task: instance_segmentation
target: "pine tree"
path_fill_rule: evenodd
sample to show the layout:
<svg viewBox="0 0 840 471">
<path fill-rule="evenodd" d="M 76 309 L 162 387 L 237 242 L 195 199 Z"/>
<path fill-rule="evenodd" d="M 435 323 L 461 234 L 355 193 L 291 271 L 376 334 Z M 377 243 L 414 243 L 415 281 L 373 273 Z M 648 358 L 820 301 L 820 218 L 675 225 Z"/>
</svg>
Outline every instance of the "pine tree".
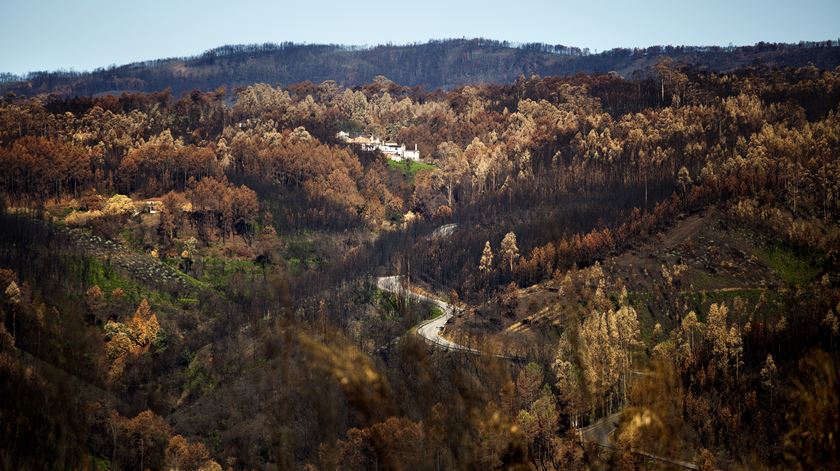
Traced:
<svg viewBox="0 0 840 471">
<path fill-rule="evenodd" d="M 515 233 L 513 231 L 506 234 L 501 243 L 501 253 L 502 257 L 508 264 L 510 272 L 513 272 L 514 265 L 520 256 Z"/>
<path fill-rule="evenodd" d="M 773 387 L 776 381 L 777 372 L 777 368 L 771 354 L 768 354 L 760 372 L 761 379 L 762 381 L 762 385 L 766 387 L 770 390 L 772 396 Z"/>
<path fill-rule="evenodd" d="M 480 260 L 479 269 L 481 272 L 486 274 L 492 271 L 493 267 L 493 254 L 491 246 L 489 241 L 487 240 Z"/>
<path fill-rule="evenodd" d="M 537 399 L 540 389 L 543 384 L 544 376 L 542 368 L 539 364 L 531 362 L 527 364 L 525 368 L 521 371 L 517 377 L 516 384 L 516 389 L 521 408 L 528 408 Z"/>
<path fill-rule="evenodd" d="M 689 186 L 693 183 L 689 172 L 687 168 L 683 165 L 678 172 L 678 184 L 680 185 L 682 194 L 685 195 Z"/>
<path fill-rule="evenodd" d="M 829 310 L 824 318 L 821 323 L 822 326 L 828 328 L 830 332 L 831 342 L 831 346 L 833 350 L 834 344 L 835 339 L 840 331 L 840 322 L 837 317 L 832 310 Z M 840 304 L 838 304 L 838 308 L 840 308 Z"/>
</svg>

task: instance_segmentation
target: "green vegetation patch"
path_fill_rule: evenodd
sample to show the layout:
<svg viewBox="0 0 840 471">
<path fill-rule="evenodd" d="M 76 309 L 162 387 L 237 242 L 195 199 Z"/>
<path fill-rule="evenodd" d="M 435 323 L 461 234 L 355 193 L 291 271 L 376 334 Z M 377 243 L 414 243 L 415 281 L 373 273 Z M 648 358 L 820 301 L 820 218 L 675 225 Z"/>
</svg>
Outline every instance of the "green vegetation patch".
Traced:
<svg viewBox="0 0 840 471">
<path fill-rule="evenodd" d="M 315 244 L 309 231 L 305 231 L 298 235 L 290 236 L 286 238 L 287 244 L 287 250 L 284 256 L 288 268 L 293 270 L 298 269 L 317 269 L 327 264 L 326 261 L 318 254 L 316 249 Z"/>
<path fill-rule="evenodd" d="M 730 316 L 736 316 L 734 308 L 737 297 L 744 303 L 745 311 L 743 318 L 735 319 L 739 322 L 745 322 L 747 314 L 753 316 L 754 320 L 765 321 L 778 318 L 780 311 L 783 307 L 782 296 L 774 290 L 754 288 L 743 288 L 745 289 L 719 290 L 685 294 L 685 303 L 687 307 L 698 315 L 698 319 L 705 322 L 711 304 L 725 304 L 730 310 Z"/>
<path fill-rule="evenodd" d="M 423 302 L 418 302 L 410 298 L 405 300 L 406 316 L 408 317 L 412 326 L 423 321 L 436 318 L 444 315 L 444 311 L 438 306 L 434 304 Z M 398 319 L 405 316 L 399 312 L 401 307 L 399 298 L 396 294 L 386 291 L 376 289 L 371 300 L 378 308 L 382 314 L 384 319 Z"/>
<path fill-rule="evenodd" d="M 178 302 L 181 307 L 186 309 L 198 305 L 199 301 L 197 298 L 193 298 L 181 297 L 183 298 L 178 298 Z"/>
<path fill-rule="evenodd" d="M 413 180 L 417 173 L 421 171 L 429 171 L 437 168 L 435 165 L 408 160 L 404 160 L 399 162 L 394 160 L 388 159 L 387 164 L 390 169 L 402 172 L 403 176 L 409 179 Z"/>
<path fill-rule="evenodd" d="M 627 304 L 633 308 L 636 312 L 640 327 L 640 333 L 643 342 L 649 345 L 653 346 L 653 333 L 655 325 L 657 321 L 649 308 L 649 304 L 653 298 L 649 293 L 641 292 L 627 292 Z M 615 306 L 618 307 L 618 301 L 619 293 L 611 293 L 609 296 Z"/>
<path fill-rule="evenodd" d="M 205 369 L 199 366 L 188 366 L 184 373 L 185 379 L 184 390 L 206 393 L 210 392 L 216 388 L 216 384 L 215 383 Z"/>
<path fill-rule="evenodd" d="M 793 285 L 800 285 L 808 282 L 814 279 L 820 271 L 823 263 L 822 257 L 813 253 L 809 253 L 786 246 L 782 245 L 775 245 L 764 251 L 762 255 L 763 260 L 775 271 L 784 282 Z"/>
<path fill-rule="evenodd" d="M 84 286 L 91 287 L 96 284 L 110 297 L 117 288 L 122 290 L 126 299 L 133 304 L 139 303 L 141 299 L 146 298 L 155 307 L 155 311 L 160 314 L 166 310 L 176 309 L 176 302 L 169 294 L 162 290 L 149 289 L 129 278 L 124 276 L 116 269 L 94 258 L 71 256 L 63 256 L 63 262 L 67 268 L 68 276 L 81 281 Z"/>
<path fill-rule="evenodd" d="M 397 318 L 399 315 L 399 301 L 398 296 L 390 292 L 377 289 L 373 299 L 374 303 L 379 307 L 385 318 Z"/>
<path fill-rule="evenodd" d="M 237 273 L 241 273 L 252 276 L 262 273 L 262 268 L 256 263 L 250 260 L 233 259 L 208 257 L 203 260 L 204 264 L 204 268 L 201 281 L 210 285 L 218 288 L 226 286 L 231 276 Z"/>
<path fill-rule="evenodd" d="M 107 458 L 92 454 L 89 453 L 88 456 L 89 459 L 92 464 L 92 468 L 95 470 L 107 471 L 112 469 L 111 461 Z"/>
</svg>

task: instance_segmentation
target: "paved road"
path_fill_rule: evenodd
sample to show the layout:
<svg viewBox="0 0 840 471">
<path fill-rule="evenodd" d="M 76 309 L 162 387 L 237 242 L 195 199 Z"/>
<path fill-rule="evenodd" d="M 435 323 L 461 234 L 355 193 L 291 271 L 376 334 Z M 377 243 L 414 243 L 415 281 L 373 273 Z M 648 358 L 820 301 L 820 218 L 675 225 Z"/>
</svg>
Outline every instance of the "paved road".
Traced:
<svg viewBox="0 0 840 471">
<path fill-rule="evenodd" d="M 613 447 L 614 443 L 612 439 L 612 435 L 617 428 L 622 412 L 620 411 L 603 418 L 597 421 L 592 425 L 579 429 L 580 438 L 582 441 L 595 443 L 601 446 L 608 447 Z"/>
<path fill-rule="evenodd" d="M 603 448 L 612 449 L 616 449 L 617 445 L 614 439 L 614 434 L 617 429 L 622 413 L 622 410 L 613 414 L 603 418 L 588 426 L 578 430 L 580 440 L 583 442 L 594 443 Z M 690 462 L 674 459 L 658 455 L 641 450 L 632 449 L 631 452 L 659 462 L 668 464 L 686 469 L 695 470 L 699 469 L 698 465 Z"/>
<path fill-rule="evenodd" d="M 432 304 L 438 307 L 442 310 L 443 314 L 435 318 L 422 322 L 416 329 L 416 333 L 426 341 L 439 347 L 449 350 L 453 350 L 476 354 L 481 354 L 478 350 L 458 344 L 447 339 L 442 336 L 441 332 L 446 323 L 453 317 L 457 309 L 456 307 L 444 301 L 408 290 L 401 285 L 397 275 L 377 278 L 377 287 L 382 290 L 394 293 L 421 302 Z"/>
</svg>

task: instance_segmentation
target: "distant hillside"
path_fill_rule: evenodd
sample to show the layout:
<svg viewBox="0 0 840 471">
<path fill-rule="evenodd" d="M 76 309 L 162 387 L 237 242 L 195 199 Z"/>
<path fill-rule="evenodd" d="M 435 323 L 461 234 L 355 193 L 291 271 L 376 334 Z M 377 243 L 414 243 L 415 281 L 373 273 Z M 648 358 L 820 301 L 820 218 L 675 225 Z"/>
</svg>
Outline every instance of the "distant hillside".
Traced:
<svg viewBox="0 0 840 471">
<path fill-rule="evenodd" d="M 219 47 L 194 57 L 155 60 L 82 73 L 68 72 L 33 72 L 22 78 L 0 73 L 0 92 L 31 96 L 42 93 L 59 93 L 63 95 L 90 95 L 131 91 L 158 91 L 170 86 L 176 95 L 195 89 L 208 90 L 223 86 L 229 89 L 258 82 L 289 84 L 308 80 L 314 82 L 333 80 L 347 87 L 367 83 L 381 74 L 402 85 L 436 88 L 450 88 L 469 83 L 509 83 L 520 75 L 538 74 L 542 76 L 616 72 L 625 76 L 647 69 L 663 56 L 700 68 L 723 71 L 756 64 L 774 67 L 814 65 L 820 68 L 833 68 L 840 64 L 840 49 L 836 41 L 802 43 L 795 45 L 760 43 L 754 46 L 734 47 L 657 46 L 644 49 L 615 49 L 597 54 L 579 48 L 541 44 L 519 44 L 481 39 L 429 41 L 422 44 L 365 48 L 331 45 L 303 45 L 291 43 Z"/>
</svg>

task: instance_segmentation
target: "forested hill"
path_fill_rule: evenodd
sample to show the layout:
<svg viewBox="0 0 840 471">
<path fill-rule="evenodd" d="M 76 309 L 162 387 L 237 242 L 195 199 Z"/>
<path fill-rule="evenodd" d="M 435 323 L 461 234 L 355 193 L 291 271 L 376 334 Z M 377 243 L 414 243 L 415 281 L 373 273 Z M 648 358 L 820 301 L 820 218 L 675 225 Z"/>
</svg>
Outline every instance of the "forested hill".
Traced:
<svg viewBox="0 0 840 471">
<path fill-rule="evenodd" d="M 223 86 L 230 89 L 259 82 L 287 84 L 306 81 L 319 82 L 333 80 L 346 87 L 364 84 L 381 75 L 403 85 L 424 87 L 428 89 L 449 88 L 470 83 L 509 83 L 520 75 L 571 75 L 579 73 L 605 73 L 613 71 L 625 76 L 647 69 L 663 56 L 702 69 L 725 71 L 746 66 L 762 64 L 770 67 L 803 66 L 810 64 L 823 69 L 831 69 L 840 64 L 840 49 L 836 41 L 810 42 L 793 45 L 761 43 L 752 46 L 732 47 L 657 46 L 644 49 L 615 49 L 596 54 L 580 48 L 539 44 L 519 44 L 479 39 L 455 39 L 411 45 L 364 48 L 333 45 L 303 45 L 291 43 L 219 47 L 194 57 L 154 60 L 87 72 L 33 72 L 22 78 L 4 74 L 0 75 L 0 92 L 31 96 L 46 92 L 71 96 L 132 91 L 158 91 L 170 87 L 176 95 L 195 89 L 210 90 Z"/>
</svg>

